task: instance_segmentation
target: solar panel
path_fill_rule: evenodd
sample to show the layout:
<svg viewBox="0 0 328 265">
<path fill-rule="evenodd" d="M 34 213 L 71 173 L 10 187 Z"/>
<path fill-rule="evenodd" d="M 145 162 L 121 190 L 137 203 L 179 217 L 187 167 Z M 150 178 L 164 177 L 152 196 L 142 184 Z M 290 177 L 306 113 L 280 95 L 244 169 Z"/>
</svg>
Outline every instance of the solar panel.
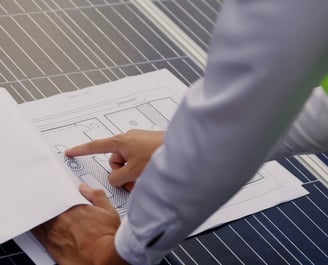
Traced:
<svg viewBox="0 0 328 265">
<path fill-rule="evenodd" d="M 168 1 L 154 1 L 154 4 L 170 18 L 176 25 L 182 29 L 203 49 L 207 51 L 211 36 L 211 33 L 215 23 L 218 12 L 222 3 L 221 1 L 202 1 L 198 0 L 194 1 L 183 0 L 177 1 L 170 0 Z"/>
<path fill-rule="evenodd" d="M 0 2 L 0 85 L 6 88 L 19 103 L 39 99 L 60 93 L 116 80 L 123 77 L 147 72 L 166 67 L 188 86 L 203 74 L 203 67 L 182 44 L 161 29 L 160 21 L 150 17 L 141 4 L 137 5 L 134 1 L 107 0 L 13 0 Z M 306 164 L 296 158 L 292 157 L 278 161 L 299 178 L 310 193 L 309 195 L 230 223 L 184 241 L 167 255 L 160 265 L 198 264 L 328 264 L 328 221 L 328 190 L 313 174 Z M 211 31 L 222 2 L 218 0 L 160 0 L 151 3 L 176 25 L 172 30 L 181 29 L 202 51 L 207 52 Z M 33 264 L 12 240 L 0 245 L 0 264 Z M 319 154 L 318 159 L 328 166 L 327 154 Z"/>
<path fill-rule="evenodd" d="M 166 36 L 161 32 L 131 3 L 99 4 L 92 5 L 90 1 L 40 1 L 31 1 L 29 10 L 25 1 L 2 2 L 0 10 L 7 13 L 0 16 L 1 34 L 1 66 L 0 85 L 6 87 L 16 100 L 20 103 L 92 85 L 115 80 L 132 74 L 136 74 L 167 67 L 188 85 L 201 76 L 202 70 L 191 60 Z M 83 2 L 90 3 L 83 6 Z M 24 7 L 20 2 L 25 3 Z"/>
</svg>

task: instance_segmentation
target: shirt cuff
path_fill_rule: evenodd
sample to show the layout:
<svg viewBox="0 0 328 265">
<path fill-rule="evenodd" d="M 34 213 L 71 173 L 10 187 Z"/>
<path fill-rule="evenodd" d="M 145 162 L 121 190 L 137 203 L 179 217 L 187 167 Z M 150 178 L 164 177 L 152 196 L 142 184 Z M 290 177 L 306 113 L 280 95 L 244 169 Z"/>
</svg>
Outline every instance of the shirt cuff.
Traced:
<svg viewBox="0 0 328 265">
<path fill-rule="evenodd" d="M 132 231 L 131 226 L 128 221 L 127 215 L 123 219 L 121 224 L 115 236 L 115 247 L 119 255 L 125 260 L 132 265 L 147 265 L 158 264 L 167 253 L 168 252 L 156 251 L 152 250 L 141 244 L 137 238 Z"/>
</svg>

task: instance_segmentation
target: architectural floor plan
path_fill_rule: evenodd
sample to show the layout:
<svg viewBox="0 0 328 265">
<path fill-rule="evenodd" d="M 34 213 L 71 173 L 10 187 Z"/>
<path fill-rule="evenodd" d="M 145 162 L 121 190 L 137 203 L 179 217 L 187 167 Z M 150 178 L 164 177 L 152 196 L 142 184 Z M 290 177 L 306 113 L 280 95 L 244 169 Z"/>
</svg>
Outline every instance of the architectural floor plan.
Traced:
<svg viewBox="0 0 328 265">
<path fill-rule="evenodd" d="M 186 86 L 166 70 L 162 70 L 138 76 L 126 78 L 119 81 L 64 94 L 25 104 L 21 106 L 24 111 L 41 132 L 50 146 L 58 155 L 58 159 L 62 160 L 64 166 L 72 172 L 71 177 L 80 182 L 85 182 L 91 187 L 103 189 L 116 210 L 123 217 L 127 209 L 128 192 L 123 188 L 112 187 L 108 182 L 107 178 L 111 171 L 108 162 L 110 154 L 101 154 L 70 158 L 64 156 L 63 152 L 68 148 L 94 140 L 108 137 L 134 129 L 157 130 L 165 130 L 187 88 Z M 306 194 L 299 181 L 277 163 L 273 162 L 263 167 L 243 189 L 194 232 L 195 234 L 224 223 L 267 208 L 277 204 Z M 54 264 L 40 245 L 33 243 L 35 241 L 31 235 L 25 234 L 14 239 L 37 264 Z"/>
<path fill-rule="evenodd" d="M 108 161 L 110 154 L 100 154 L 74 158 L 64 157 L 63 152 L 68 148 L 94 140 L 113 136 L 113 135 L 126 132 L 131 129 L 161 130 L 165 130 L 177 106 L 179 99 L 178 93 L 165 94 L 167 88 L 159 86 L 145 87 L 139 92 L 129 92 L 124 95 L 124 90 L 120 96 L 114 98 L 112 94 L 107 98 L 109 88 L 103 87 L 101 90 L 107 90 L 106 93 L 99 92 L 100 101 L 96 100 L 90 101 L 88 96 L 84 96 L 69 95 L 73 102 L 80 104 L 80 97 L 86 100 L 85 104 L 76 107 L 70 104 L 63 110 L 58 109 L 56 114 L 51 113 L 46 114 L 44 110 L 37 111 L 33 110 L 37 117 L 32 115 L 32 119 L 44 136 L 52 148 L 58 153 L 60 158 L 70 170 L 77 177 L 80 182 L 84 182 L 90 186 L 96 188 L 102 188 L 113 205 L 123 217 L 126 210 L 126 204 L 128 193 L 124 188 L 117 188 L 112 186 L 108 183 L 107 178 L 111 171 Z M 180 97 L 184 90 L 180 88 Z M 87 89 L 83 94 L 88 94 Z M 36 113 L 44 113 L 41 115 Z"/>
</svg>

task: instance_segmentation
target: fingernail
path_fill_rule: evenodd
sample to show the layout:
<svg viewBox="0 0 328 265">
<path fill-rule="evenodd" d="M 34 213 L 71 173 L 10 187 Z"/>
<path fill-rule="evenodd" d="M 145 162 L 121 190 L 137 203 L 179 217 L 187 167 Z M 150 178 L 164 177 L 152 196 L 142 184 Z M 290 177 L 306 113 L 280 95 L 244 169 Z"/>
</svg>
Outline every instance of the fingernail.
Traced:
<svg viewBox="0 0 328 265">
<path fill-rule="evenodd" d="M 67 149 L 64 151 L 65 153 L 66 154 L 71 151 L 71 148 L 70 148 L 68 149 Z"/>
</svg>

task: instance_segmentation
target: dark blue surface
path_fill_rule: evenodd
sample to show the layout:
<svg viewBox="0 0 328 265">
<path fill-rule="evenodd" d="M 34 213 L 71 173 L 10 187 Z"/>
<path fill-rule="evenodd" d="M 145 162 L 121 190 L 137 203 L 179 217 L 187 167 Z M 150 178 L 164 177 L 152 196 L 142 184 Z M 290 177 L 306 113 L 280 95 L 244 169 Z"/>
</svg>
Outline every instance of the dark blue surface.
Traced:
<svg viewBox="0 0 328 265">
<path fill-rule="evenodd" d="M 328 264 L 328 239 L 327 235 L 328 227 L 328 190 L 322 183 L 317 180 L 294 158 L 289 158 L 278 161 L 297 176 L 297 177 L 305 182 L 304 187 L 311 193 L 303 197 L 280 205 L 227 224 L 198 236 L 187 240 L 173 251 L 181 258 L 182 262 L 174 261 L 172 254 L 169 255 L 171 264 L 266 264 Z M 170 264 L 164 262 L 161 264 Z M 203 246 L 198 242 L 202 242 Z"/>
</svg>

